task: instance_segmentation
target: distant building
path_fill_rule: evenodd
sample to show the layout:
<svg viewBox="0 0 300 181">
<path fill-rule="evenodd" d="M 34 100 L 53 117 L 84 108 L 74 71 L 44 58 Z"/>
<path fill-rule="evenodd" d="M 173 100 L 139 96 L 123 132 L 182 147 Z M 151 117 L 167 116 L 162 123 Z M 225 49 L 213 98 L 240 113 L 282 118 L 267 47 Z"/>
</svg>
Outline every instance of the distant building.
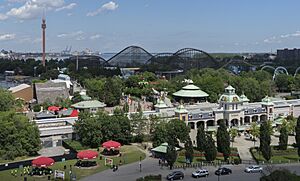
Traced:
<svg viewBox="0 0 300 181">
<path fill-rule="evenodd" d="M 300 49 L 295 48 L 293 49 L 288 49 L 286 48 L 282 50 L 277 50 L 277 58 L 281 60 L 296 60 L 300 59 Z"/>
<path fill-rule="evenodd" d="M 66 99 L 70 97 L 69 90 L 65 82 L 57 82 L 57 83 L 50 81 L 49 81 L 45 83 L 36 83 L 35 86 L 35 95 L 38 105 L 47 101 L 54 102 L 59 98 Z"/>
<path fill-rule="evenodd" d="M 100 110 L 104 110 L 104 107 L 107 105 L 99 101 L 95 100 L 91 100 L 89 101 L 82 101 L 72 105 L 72 107 L 80 111 L 92 113 L 96 113 Z"/>
<path fill-rule="evenodd" d="M 33 100 L 33 90 L 31 86 L 27 84 L 20 84 L 20 85 L 13 87 L 12 87 L 8 89 L 16 99 L 21 99 L 25 101 L 25 102 L 29 102 Z"/>
</svg>

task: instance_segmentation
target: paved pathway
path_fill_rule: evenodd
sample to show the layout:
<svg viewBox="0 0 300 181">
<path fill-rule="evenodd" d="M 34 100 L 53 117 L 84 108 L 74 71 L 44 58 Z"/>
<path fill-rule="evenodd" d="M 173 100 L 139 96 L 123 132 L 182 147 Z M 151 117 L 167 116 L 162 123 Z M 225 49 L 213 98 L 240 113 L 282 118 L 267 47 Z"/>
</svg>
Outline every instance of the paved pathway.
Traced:
<svg viewBox="0 0 300 181">
<path fill-rule="evenodd" d="M 163 178 L 162 180 L 166 180 L 167 175 L 172 172 L 169 168 L 164 167 L 162 170 L 158 164 L 158 159 L 147 158 L 142 161 L 142 170 L 140 173 L 139 167 L 139 163 L 134 163 L 126 165 L 121 166 L 118 171 L 114 172 L 110 169 L 81 179 L 81 181 L 97 181 L 101 180 L 110 181 L 135 181 L 136 179 L 147 175 L 154 174 L 156 175 L 161 174 Z M 262 174 L 260 173 L 245 173 L 244 170 L 247 165 L 240 164 L 242 165 L 224 165 L 227 167 L 231 168 L 233 172 L 231 175 L 221 176 L 219 179 L 223 181 L 258 181 L 261 176 L 265 174 L 269 174 L 269 170 L 270 171 L 281 168 L 285 168 L 289 170 L 298 174 L 300 173 L 300 169 L 299 164 L 281 165 L 274 165 L 270 167 L 263 166 L 264 170 Z M 213 181 L 218 180 L 218 176 L 214 175 L 215 170 L 219 167 L 209 166 L 210 167 L 205 167 L 210 173 L 209 177 L 200 179 L 198 180 Z M 175 169 L 180 170 L 184 172 L 185 176 L 184 180 L 196 180 L 191 177 L 192 172 L 196 170 L 195 168 L 188 168 L 186 169 Z"/>
</svg>

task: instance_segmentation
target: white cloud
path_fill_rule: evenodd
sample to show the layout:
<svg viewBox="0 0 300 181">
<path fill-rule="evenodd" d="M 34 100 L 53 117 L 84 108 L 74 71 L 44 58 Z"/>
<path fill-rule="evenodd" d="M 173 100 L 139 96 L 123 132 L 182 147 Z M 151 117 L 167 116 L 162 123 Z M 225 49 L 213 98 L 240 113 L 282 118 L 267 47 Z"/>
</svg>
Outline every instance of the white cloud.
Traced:
<svg viewBox="0 0 300 181">
<path fill-rule="evenodd" d="M 8 2 L 13 3 L 17 3 L 26 2 L 28 0 L 7 0 Z"/>
<path fill-rule="evenodd" d="M 75 38 L 77 41 L 85 40 L 85 37 L 83 36 L 79 36 Z"/>
<path fill-rule="evenodd" d="M 7 15 L 3 14 L 0 13 L 0 21 L 6 20 L 8 17 Z"/>
<path fill-rule="evenodd" d="M 95 11 L 89 12 L 88 11 L 87 16 L 95 16 L 102 12 L 109 11 L 113 11 L 117 9 L 119 5 L 116 3 L 112 1 L 111 1 L 107 3 L 102 5 L 102 6 Z"/>
<path fill-rule="evenodd" d="M 4 41 L 11 40 L 15 39 L 16 35 L 14 34 L 0 34 L 0 41 Z"/>
<path fill-rule="evenodd" d="M 72 37 L 70 38 L 83 35 L 84 33 L 84 32 L 80 30 L 78 31 L 69 33 L 65 33 L 57 35 L 58 39 L 59 38 Z"/>
<path fill-rule="evenodd" d="M 38 44 L 42 42 L 42 38 L 38 38 L 34 39 L 32 43 Z"/>
<path fill-rule="evenodd" d="M 76 5 L 77 7 L 77 4 L 75 3 L 71 3 L 67 5 L 56 9 L 55 11 L 69 10 L 73 9 Z"/>
<path fill-rule="evenodd" d="M 72 13 L 68 13 L 67 16 L 72 16 L 74 14 Z"/>
<path fill-rule="evenodd" d="M 93 40 L 101 38 L 101 35 L 100 34 L 96 34 L 89 37 L 91 38 L 89 39 Z"/>
<path fill-rule="evenodd" d="M 277 36 L 273 36 L 262 41 L 265 43 L 281 43 L 283 40 L 293 38 L 300 37 L 300 32 L 299 30 L 293 33 L 290 33 Z"/>
<path fill-rule="evenodd" d="M 17 8 L 13 8 L 5 14 L 8 16 L 13 17 L 20 19 L 31 19 L 39 17 L 42 14 L 44 10 L 49 11 L 53 10 L 55 7 L 56 9 L 62 7 L 64 4 L 64 0 L 27 0 L 23 6 Z"/>
</svg>

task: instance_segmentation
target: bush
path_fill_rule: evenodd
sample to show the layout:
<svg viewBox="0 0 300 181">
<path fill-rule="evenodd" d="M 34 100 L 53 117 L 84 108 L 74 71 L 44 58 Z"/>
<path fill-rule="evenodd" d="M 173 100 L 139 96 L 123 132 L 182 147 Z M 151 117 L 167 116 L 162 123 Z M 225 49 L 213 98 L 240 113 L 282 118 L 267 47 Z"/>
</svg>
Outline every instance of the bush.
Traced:
<svg viewBox="0 0 300 181">
<path fill-rule="evenodd" d="M 234 164 L 237 165 L 241 163 L 241 159 L 237 158 L 236 157 L 233 161 Z"/>
<path fill-rule="evenodd" d="M 142 143 L 144 140 L 144 135 L 136 135 L 132 137 L 132 142 L 135 143 Z"/>
<path fill-rule="evenodd" d="M 137 179 L 136 181 L 161 181 L 162 180 L 162 176 L 160 174 L 158 175 L 150 175 L 143 177 Z"/>
<path fill-rule="evenodd" d="M 64 142 L 72 148 L 74 148 L 72 149 L 77 151 L 80 150 L 84 150 L 89 148 L 87 147 L 82 145 L 79 141 L 71 140 L 64 140 Z"/>
<path fill-rule="evenodd" d="M 38 104 L 37 104 L 33 106 L 33 111 L 36 112 L 40 112 L 41 110 L 41 106 Z"/>
</svg>

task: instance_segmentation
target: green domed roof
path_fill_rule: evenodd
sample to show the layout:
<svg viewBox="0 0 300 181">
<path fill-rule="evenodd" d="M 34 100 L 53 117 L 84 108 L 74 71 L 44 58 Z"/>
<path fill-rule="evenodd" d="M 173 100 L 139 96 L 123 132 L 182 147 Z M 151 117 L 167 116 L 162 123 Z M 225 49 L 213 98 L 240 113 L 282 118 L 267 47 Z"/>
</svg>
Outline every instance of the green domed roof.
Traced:
<svg viewBox="0 0 300 181">
<path fill-rule="evenodd" d="M 262 99 L 262 104 L 265 105 L 274 105 L 274 103 L 273 103 L 271 98 L 268 96 L 266 96 L 266 97 Z"/>
<path fill-rule="evenodd" d="M 168 107 L 162 99 L 160 99 L 158 100 L 156 105 L 153 106 L 156 108 L 167 108 Z"/>
<path fill-rule="evenodd" d="M 180 104 L 175 110 L 175 113 L 179 113 L 180 114 L 184 113 L 188 113 L 188 112 L 183 105 L 184 104 Z"/>
<path fill-rule="evenodd" d="M 235 88 L 233 88 L 233 87 L 229 85 L 226 89 L 225 87 L 225 93 L 221 95 L 220 100 L 219 98 L 219 102 L 240 102 L 242 101 L 240 97 L 235 93 Z"/>
<path fill-rule="evenodd" d="M 174 96 L 181 97 L 190 97 L 195 98 L 208 97 L 209 95 L 205 92 L 201 90 L 200 89 L 200 88 L 192 84 L 190 84 L 188 85 L 183 87 L 181 90 L 174 93 L 173 94 Z"/>
<path fill-rule="evenodd" d="M 242 94 L 240 97 L 240 100 L 243 102 L 249 102 L 251 100 L 248 99 L 246 95 Z"/>
</svg>

